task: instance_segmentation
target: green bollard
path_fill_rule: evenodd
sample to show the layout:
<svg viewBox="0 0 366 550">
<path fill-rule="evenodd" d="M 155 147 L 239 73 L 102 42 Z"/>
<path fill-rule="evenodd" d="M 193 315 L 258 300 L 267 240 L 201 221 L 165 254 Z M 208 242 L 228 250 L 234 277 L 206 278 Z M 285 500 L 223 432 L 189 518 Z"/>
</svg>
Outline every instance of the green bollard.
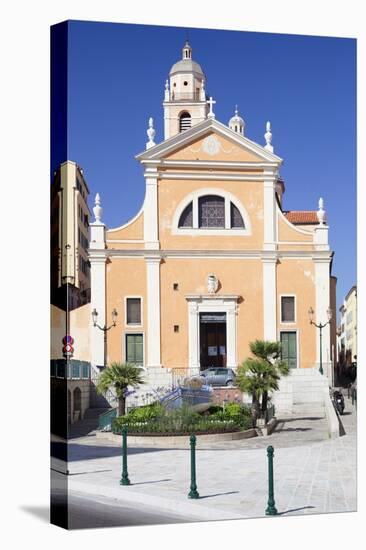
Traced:
<svg viewBox="0 0 366 550">
<path fill-rule="evenodd" d="M 130 485 L 130 481 L 128 476 L 127 465 L 127 426 L 123 426 L 122 429 L 122 476 L 120 481 L 120 485 L 124 485 L 125 486 Z"/>
<path fill-rule="evenodd" d="M 277 515 L 277 510 L 275 506 L 274 493 L 273 465 L 273 460 L 274 450 L 272 446 L 267 446 L 268 466 L 268 479 L 269 495 L 268 499 L 267 508 L 265 512 L 266 515 Z"/>
<path fill-rule="evenodd" d="M 199 498 L 199 494 L 197 490 L 196 479 L 196 470 L 195 455 L 196 441 L 196 437 L 193 433 L 190 437 L 191 457 L 191 478 L 190 491 L 188 495 L 188 498 L 194 499 L 198 499 Z"/>
</svg>

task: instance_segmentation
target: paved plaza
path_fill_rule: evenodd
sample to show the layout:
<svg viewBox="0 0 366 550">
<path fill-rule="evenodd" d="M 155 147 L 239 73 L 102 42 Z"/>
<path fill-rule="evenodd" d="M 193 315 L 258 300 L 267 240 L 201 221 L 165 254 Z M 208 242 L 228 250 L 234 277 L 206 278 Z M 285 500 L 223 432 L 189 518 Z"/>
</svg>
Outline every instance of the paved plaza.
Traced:
<svg viewBox="0 0 366 550">
<path fill-rule="evenodd" d="M 280 420 L 276 430 L 271 436 L 238 441 L 211 443 L 197 451 L 197 485 L 200 498 L 193 501 L 187 498 L 190 482 L 190 460 L 189 441 L 187 437 L 187 449 L 159 449 L 155 447 L 128 447 L 128 469 L 131 485 L 127 487 L 118 485 L 121 475 L 121 448 L 109 441 L 91 436 L 72 440 L 69 444 L 69 489 L 71 494 L 97 499 L 114 506 L 126 506 L 139 507 L 140 511 L 174 514 L 190 521 L 263 517 L 268 498 L 266 446 L 271 445 L 275 448 L 274 465 L 275 499 L 277 509 L 280 515 L 312 514 L 355 511 L 357 507 L 356 498 L 356 410 L 346 397 L 346 411 L 341 418 L 346 435 L 335 439 L 329 439 L 325 419 L 319 416 L 299 418 L 292 417 Z"/>
</svg>

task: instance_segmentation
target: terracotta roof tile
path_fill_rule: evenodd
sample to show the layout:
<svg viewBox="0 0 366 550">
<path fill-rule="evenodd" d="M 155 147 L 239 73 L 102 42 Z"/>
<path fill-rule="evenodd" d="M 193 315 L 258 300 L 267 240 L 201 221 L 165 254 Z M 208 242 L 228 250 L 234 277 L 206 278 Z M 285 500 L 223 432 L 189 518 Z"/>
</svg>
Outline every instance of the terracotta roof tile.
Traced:
<svg viewBox="0 0 366 550">
<path fill-rule="evenodd" d="M 288 211 L 283 213 L 288 221 L 294 224 L 318 224 L 319 222 L 317 216 L 317 211 Z"/>
</svg>

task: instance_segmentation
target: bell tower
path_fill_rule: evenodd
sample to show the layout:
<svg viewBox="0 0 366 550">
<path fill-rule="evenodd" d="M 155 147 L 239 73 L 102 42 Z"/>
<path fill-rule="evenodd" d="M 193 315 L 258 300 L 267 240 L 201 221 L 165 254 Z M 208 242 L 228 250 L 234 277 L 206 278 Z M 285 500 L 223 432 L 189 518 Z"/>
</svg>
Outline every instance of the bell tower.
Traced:
<svg viewBox="0 0 366 550">
<path fill-rule="evenodd" d="M 192 49 L 187 40 L 182 50 L 182 59 L 174 64 L 171 69 L 169 75 L 169 79 L 166 80 L 163 106 L 164 110 L 164 139 L 167 139 L 181 132 L 186 130 L 207 118 L 208 110 L 208 106 L 206 101 L 205 82 L 205 76 L 199 64 L 192 59 Z"/>
</svg>

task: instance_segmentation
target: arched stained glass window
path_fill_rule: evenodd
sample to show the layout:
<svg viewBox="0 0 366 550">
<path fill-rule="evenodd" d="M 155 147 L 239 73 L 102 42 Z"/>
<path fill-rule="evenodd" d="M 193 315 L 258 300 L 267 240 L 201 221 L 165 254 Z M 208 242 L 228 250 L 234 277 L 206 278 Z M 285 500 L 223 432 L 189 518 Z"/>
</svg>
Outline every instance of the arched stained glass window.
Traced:
<svg viewBox="0 0 366 550">
<path fill-rule="evenodd" d="M 199 227 L 204 228 L 225 228 L 225 201 L 224 197 L 213 195 L 207 195 L 199 198 Z"/>
<path fill-rule="evenodd" d="M 243 228 L 245 227 L 243 219 L 240 213 L 238 208 L 231 202 L 231 228 Z"/>
<path fill-rule="evenodd" d="M 193 226 L 193 205 L 191 201 L 185 208 L 182 213 L 180 217 L 178 227 L 183 228 L 192 228 Z"/>
</svg>

